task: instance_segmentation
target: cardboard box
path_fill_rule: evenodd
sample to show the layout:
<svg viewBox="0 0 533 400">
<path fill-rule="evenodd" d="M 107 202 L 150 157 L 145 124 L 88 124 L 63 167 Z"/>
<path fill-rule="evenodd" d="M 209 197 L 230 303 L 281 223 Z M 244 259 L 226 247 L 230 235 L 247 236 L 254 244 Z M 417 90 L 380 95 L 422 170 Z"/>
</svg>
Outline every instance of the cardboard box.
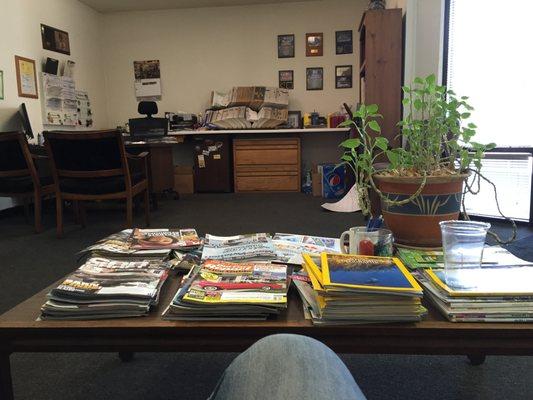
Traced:
<svg viewBox="0 0 533 400">
<path fill-rule="evenodd" d="M 193 168 L 189 166 L 176 166 L 174 170 L 174 190 L 180 194 L 194 194 L 194 187 Z"/>
</svg>

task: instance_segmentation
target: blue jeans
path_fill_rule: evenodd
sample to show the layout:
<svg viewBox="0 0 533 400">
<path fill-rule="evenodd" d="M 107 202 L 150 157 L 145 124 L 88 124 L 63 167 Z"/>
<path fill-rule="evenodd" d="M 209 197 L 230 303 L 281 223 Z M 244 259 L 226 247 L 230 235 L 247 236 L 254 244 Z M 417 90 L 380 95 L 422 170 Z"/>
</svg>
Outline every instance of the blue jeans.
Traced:
<svg viewBox="0 0 533 400">
<path fill-rule="evenodd" d="M 266 337 L 258 341 L 235 359 L 225 371 L 209 400 L 325 400 L 362 400 L 366 399 L 346 366 L 332 350 L 317 340 L 304 336 L 288 334 L 279 334 Z"/>
</svg>

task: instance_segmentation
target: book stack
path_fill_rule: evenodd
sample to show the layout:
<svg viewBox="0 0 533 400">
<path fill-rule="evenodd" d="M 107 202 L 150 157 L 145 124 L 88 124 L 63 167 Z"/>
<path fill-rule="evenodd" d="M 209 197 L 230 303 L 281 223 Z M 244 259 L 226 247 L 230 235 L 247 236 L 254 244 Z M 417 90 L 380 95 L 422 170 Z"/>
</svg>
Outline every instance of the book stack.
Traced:
<svg viewBox="0 0 533 400">
<path fill-rule="evenodd" d="M 403 265 L 399 259 L 395 258 L 323 253 L 317 258 L 304 253 L 304 268 L 309 279 L 309 283 L 304 279 L 293 279 L 313 323 L 318 325 L 339 324 L 420 321 L 427 311 L 421 304 L 422 289 Z"/>
<path fill-rule="evenodd" d="M 421 269 L 416 272 L 415 276 L 423 287 L 428 298 L 441 312 L 447 319 L 453 322 L 533 322 L 533 265 L 523 265 L 506 266 L 498 265 L 485 265 L 480 268 L 459 268 L 451 270 L 437 269 Z"/>
<path fill-rule="evenodd" d="M 150 307 L 158 302 L 160 290 L 168 275 L 166 263 L 154 260 L 135 261 L 115 260 L 100 258 L 90 258 L 79 268 L 48 293 L 46 302 L 41 309 L 41 320 L 61 320 L 72 319 L 83 320 L 143 316 L 148 314 Z"/>
<path fill-rule="evenodd" d="M 198 266 L 194 266 L 186 276 L 168 308 L 164 311 L 163 318 L 169 320 L 264 320 L 270 315 L 278 314 L 281 310 L 287 307 L 287 294 L 288 286 L 286 266 L 267 263 L 242 263 L 214 260 L 207 260 Z"/>
</svg>

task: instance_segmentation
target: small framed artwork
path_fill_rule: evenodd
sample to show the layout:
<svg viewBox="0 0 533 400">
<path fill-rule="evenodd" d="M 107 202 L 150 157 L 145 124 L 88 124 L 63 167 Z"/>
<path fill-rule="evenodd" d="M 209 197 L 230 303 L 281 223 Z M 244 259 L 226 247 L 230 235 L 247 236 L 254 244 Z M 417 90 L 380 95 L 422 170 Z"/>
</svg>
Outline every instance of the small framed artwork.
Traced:
<svg viewBox="0 0 533 400">
<path fill-rule="evenodd" d="M 311 68 L 307 68 L 306 73 L 306 90 L 323 90 L 323 67 L 313 67 Z"/>
<path fill-rule="evenodd" d="M 4 100 L 4 85 L 3 72 L 4 71 L 0 70 L 0 100 Z"/>
<path fill-rule="evenodd" d="M 44 49 L 65 54 L 70 55 L 70 49 L 69 36 L 67 32 L 42 24 L 41 25 L 41 31 L 42 45 Z"/>
<path fill-rule="evenodd" d="M 15 56 L 17 83 L 18 93 L 19 97 L 38 98 L 38 90 L 36 74 L 35 62 L 34 60 L 18 56 Z"/>
<path fill-rule="evenodd" d="M 294 89 L 294 71 L 292 70 L 282 70 L 280 71 L 279 72 L 279 88 L 290 89 Z"/>
<path fill-rule="evenodd" d="M 323 56 L 323 33 L 306 33 L 306 56 L 310 57 L 311 56 Z"/>
<path fill-rule="evenodd" d="M 352 30 L 345 30 L 343 31 L 336 31 L 336 55 L 343 54 L 353 54 L 353 34 Z"/>
<path fill-rule="evenodd" d="M 301 129 L 302 127 L 302 118 L 301 111 L 289 111 L 288 114 L 288 125 L 290 128 L 297 129 Z"/>
<path fill-rule="evenodd" d="M 295 34 L 287 34 L 285 35 L 278 35 L 278 58 L 291 58 L 295 57 Z"/>
<path fill-rule="evenodd" d="M 352 82 L 353 80 L 352 76 L 353 74 L 353 69 L 351 65 L 345 65 L 341 66 L 336 66 L 335 71 L 335 89 L 350 88 L 354 87 Z"/>
</svg>

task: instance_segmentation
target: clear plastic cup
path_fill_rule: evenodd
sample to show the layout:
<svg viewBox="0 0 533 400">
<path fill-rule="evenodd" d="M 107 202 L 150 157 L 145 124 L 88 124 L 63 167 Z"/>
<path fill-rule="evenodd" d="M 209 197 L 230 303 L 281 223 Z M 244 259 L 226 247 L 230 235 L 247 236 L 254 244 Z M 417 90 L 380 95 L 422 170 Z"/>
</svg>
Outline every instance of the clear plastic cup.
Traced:
<svg viewBox="0 0 533 400">
<path fill-rule="evenodd" d="M 471 268 L 480 268 L 482 260 L 484 246 L 487 233 L 491 225 L 489 223 L 468 221 L 459 221 L 453 220 L 440 222 L 442 238 L 445 274 L 458 269 Z"/>
</svg>

